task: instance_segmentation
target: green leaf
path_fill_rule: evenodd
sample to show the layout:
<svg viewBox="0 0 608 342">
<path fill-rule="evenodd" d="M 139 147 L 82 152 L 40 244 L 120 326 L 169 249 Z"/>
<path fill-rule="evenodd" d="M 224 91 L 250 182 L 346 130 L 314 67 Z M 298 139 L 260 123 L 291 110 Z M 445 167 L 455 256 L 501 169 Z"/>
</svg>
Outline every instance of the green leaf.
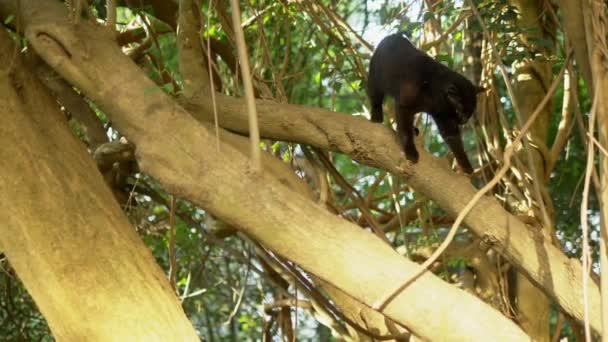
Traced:
<svg viewBox="0 0 608 342">
<path fill-rule="evenodd" d="M 10 15 L 4 20 L 4 24 L 7 25 L 11 23 L 15 19 L 15 15 L 12 14 Z"/>
</svg>

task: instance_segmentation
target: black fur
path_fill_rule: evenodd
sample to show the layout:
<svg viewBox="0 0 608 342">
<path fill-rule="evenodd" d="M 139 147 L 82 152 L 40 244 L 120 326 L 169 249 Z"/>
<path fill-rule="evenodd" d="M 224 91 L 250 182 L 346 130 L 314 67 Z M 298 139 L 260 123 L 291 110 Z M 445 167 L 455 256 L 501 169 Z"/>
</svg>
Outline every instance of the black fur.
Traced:
<svg viewBox="0 0 608 342">
<path fill-rule="evenodd" d="M 443 138 L 453 152 L 458 163 L 465 172 L 471 173 L 473 169 L 466 155 L 461 137 L 459 125 L 466 123 L 476 108 L 476 94 L 484 89 L 473 84 L 463 76 L 451 70 L 412 45 L 410 41 L 401 34 L 393 34 L 383 39 L 375 50 L 370 63 L 367 88 L 372 107 L 371 120 L 375 122 L 383 122 L 382 103 L 386 95 L 393 97 L 395 101 L 397 129 L 407 159 L 415 163 L 420 159 L 414 143 L 415 134 L 414 119 L 416 113 L 425 112 L 432 116 Z"/>
</svg>

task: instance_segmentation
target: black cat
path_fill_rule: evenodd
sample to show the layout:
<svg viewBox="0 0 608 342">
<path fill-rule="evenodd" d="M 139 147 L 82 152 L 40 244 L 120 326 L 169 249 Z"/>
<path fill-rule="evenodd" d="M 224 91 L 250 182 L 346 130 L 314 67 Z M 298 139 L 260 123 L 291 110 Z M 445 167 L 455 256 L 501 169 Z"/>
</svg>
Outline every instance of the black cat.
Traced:
<svg viewBox="0 0 608 342">
<path fill-rule="evenodd" d="M 413 46 L 407 37 L 400 33 L 385 37 L 376 48 L 370 62 L 367 89 L 372 109 L 371 118 L 372 122 L 383 122 L 382 105 L 385 95 L 393 97 L 395 101 L 397 129 L 407 159 L 415 163 L 419 160 L 419 155 L 414 143 L 414 137 L 417 131 L 414 125 L 415 113 L 426 112 L 432 116 L 443 138 L 453 152 L 461 168 L 467 173 L 472 173 L 473 169 L 464 150 L 459 125 L 466 123 L 475 110 L 477 93 L 485 90 L 474 85 L 466 78 L 433 59 L 425 53 Z"/>
</svg>

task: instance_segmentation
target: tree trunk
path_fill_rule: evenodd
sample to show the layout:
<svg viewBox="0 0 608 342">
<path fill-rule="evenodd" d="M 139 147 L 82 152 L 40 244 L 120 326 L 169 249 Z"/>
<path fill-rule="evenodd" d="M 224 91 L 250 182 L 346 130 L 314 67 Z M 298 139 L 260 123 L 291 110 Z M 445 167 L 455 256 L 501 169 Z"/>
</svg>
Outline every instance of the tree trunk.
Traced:
<svg viewBox="0 0 608 342">
<path fill-rule="evenodd" d="M 527 58 L 518 61 L 513 65 L 515 79 L 513 80 L 515 95 L 521 120 L 520 125 L 527 121 L 538 105 L 546 95 L 552 77 L 551 64 L 546 57 L 552 52 L 536 44 L 534 40 L 552 41 L 554 32 L 551 20 L 544 20 L 542 15 L 544 2 L 537 0 L 513 0 L 512 2 L 518 9 L 519 15 L 517 19 L 518 25 L 526 30 L 522 38 L 534 49 L 533 53 L 540 52 L 540 56 Z M 549 159 L 547 141 L 552 112 L 552 107 L 549 102 L 545 107 L 532 126 L 528 135 L 530 142 L 527 148 L 520 153 L 520 157 L 528 162 L 522 164 L 529 169 L 524 171 L 533 176 L 532 181 L 526 184 L 528 188 L 520 190 L 536 200 L 534 205 L 529 208 L 539 222 L 539 229 L 544 229 L 549 231 L 546 236 L 552 235 L 554 217 L 552 207 L 551 198 L 548 194 L 544 167 L 545 161 Z M 513 286 L 516 303 L 514 305 L 519 323 L 533 340 L 541 342 L 550 340 L 549 324 L 550 299 L 522 273 L 516 272 Z M 532 143 L 540 148 L 529 148 Z"/>
<path fill-rule="evenodd" d="M 150 94 L 155 85 L 145 78 L 117 48 L 110 37 L 104 38 L 103 30 L 90 28 L 87 23 L 81 22 L 77 30 L 64 20 L 65 12 L 60 4 L 34 1 L 23 7 L 27 12 L 24 18 L 26 33 L 31 43 L 47 62 L 101 105 L 112 117 L 119 129 L 135 141 L 143 142 L 148 154 L 142 153 L 142 144 L 138 143 L 139 157 L 144 168 L 161 180 L 168 189 L 204 207 L 216 210 L 221 209 L 210 205 L 228 201 L 240 208 L 249 202 L 232 202 L 231 197 L 216 188 L 225 181 L 209 184 L 200 182 L 201 178 L 212 177 L 211 172 L 219 178 L 232 177 L 240 182 L 228 182 L 229 189 L 257 177 L 246 172 L 247 167 L 239 154 L 227 155 L 219 159 L 215 150 L 202 156 L 200 149 L 216 144 L 198 124 L 189 120 L 186 113 L 158 90 Z M 464 177 L 453 174 L 446 166 L 446 162 L 421 151 L 421 158 L 415 168 L 409 167 L 400 156 L 400 149 L 392 132 L 385 128 L 348 115 L 304 106 L 279 104 L 269 101 L 257 101 L 261 134 L 274 139 L 301 142 L 346 153 L 358 161 L 404 175 L 410 184 L 432 198 L 449 214 L 456 215 L 473 196 L 475 189 L 464 181 Z M 503 209 L 499 203 L 489 198 L 483 198 L 465 219 L 465 223 L 477 234 L 493 245 L 540 286 L 568 313 L 580 320 L 583 312 L 580 300 L 580 263 L 569 259 L 560 251 Z M 217 94 L 220 125 L 236 132 L 247 132 L 247 121 L 243 101 Z M 200 119 L 213 117 L 209 98 L 196 98 L 186 106 Z M 593 328 L 599 331 L 599 288 L 592 282 L 589 286 Z M 4 15 L 10 14 L 14 2 L 0 2 L 0 9 Z M 170 139 L 163 132 L 167 129 L 188 133 Z M 237 219 L 235 210 L 221 214 L 228 221 Z M 343 290 L 361 301 L 361 287 L 357 287 L 354 292 Z M 173 163 L 194 163 L 186 169 L 173 168 Z M 255 194 L 251 188 L 233 195 Z M 386 280 L 381 276 L 379 291 L 386 287 Z M 248 228 L 259 227 L 252 221 L 245 220 Z M 106 73 L 111 69 L 121 70 L 119 75 Z M 251 218 L 259 220 L 261 207 Z M 265 236 L 273 243 L 277 243 L 276 236 Z M 375 301 L 374 295 L 368 293 L 364 298 Z M 170 144 L 157 143 L 162 139 L 169 139 Z M 302 241 L 297 238 L 294 246 L 301 247 Z M 184 179 L 175 179 L 176 174 L 185 174 Z M 399 315 L 395 320 L 401 322 L 404 317 Z M 302 227 L 311 227 L 310 222 L 306 222 Z M 278 200 L 282 209 L 286 202 Z M 65 51 L 75 55 L 68 58 Z M 137 114 L 131 111 L 138 107 Z M 335 264 L 335 269 L 344 269 Z M 367 279 L 376 279 L 373 274 Z M 137 89 L 129 88 L 141 84 Z"/>
<path fill-rule="evenodd" d="M 370 306 L 416 270 L 418 266 L 402 257 L 373 235 L 334 215 L 297 193 L 291 191 L 269 174 L 251 172 L 247 157 L 226 144 L 219 154 L 216 149 L 214 135 L 197 122 L 168 96 L 157 88 L 115 45 L 102 29 L 81 21 L 76 31 L 73 24 L 65 21 L 66 15 L 61 3 L 50 1 L 22 1 L 22 8 L 26 9 L 25 31 L 37 52 L 68 81 L 77 86 L 109 115 L 118 129 L 137 145 L 137 153 L 141 169 L 157 178 L 168 191 L 189 200 L 232 225 L 242 228 L 244 232 L 280 255 L 294 261 L 310 272 Z M 404 291 L 384 310 L 387 316 L 409 327 L 420 337 L 432 340 L 486 340 L 488 336 L 507 341 L 529 340 L 527 336 L 515 325 L 495 310 L 471 295 L 443 282 L 430 274 L 426 274 Z M 107 73 L 107 62 L 118 72 Z M 167 130 L 180 133 L 175 135 L 166 135 Z M 399 151 L 395 141 L 390 148 Z"/>
<path fill-rule="evenodd" d="M 0 111 L 5 122 L 0 126 L 0 160 L 4 160 L 0 175 L 0 218 L 1 225 L 0 246 L 47 320 L 57 341 L 94 341 L 161 340 L 198 341 L 197 336 L 155 260 L 136 234 L 105 184 L 93 161 L 81 144 L 71 133 L 55 101 L 33 75 L 25 70 L 17 49 L 2 28 L 0 32 L 0 62 L 4 67 L 0 75 Z"/>
<path fill-rule="evenodd" d="M 602 333 L 602 342 L 608 341 L 608 253 L 607 249 L 608 237 L 608 156 L 606 150 L 608 146 L 608 69 L 605 64 L 608 47 L 606 41 L 606 26 L 605 5 L 603 1 L 589 0 L 582 4 L 588 14 L 585 22 L 587 29 L 586 41 L 590 54 L 590 62 L 593 78 L 593 87 L 597 97 L 597 104 L 596 111 L 598 128 L 599 144 L 605 151 L 600 151 L 600 188 L 596 189 L 600 204 L 600 251 L 599 260 L 601 268 L 602 320 L 603 335 Z M 590 140 L 589 144 L 594 144 Z"/>
<path fill-rule="evenodd" d="M 590 89 L 590 93 L 593 93 L 593 80 L 589 57 L 589 50 L 587 45 L 585 29 L 585 18 L 583 14 L 583 6 L 584 0 L 577 1 L 567 0 L 557 0 L 561 14 L 563 28 L 569 42 L 573 47 L 575 59 L 578 67 L 582 75 L 588 89 Z"/>
</svg>

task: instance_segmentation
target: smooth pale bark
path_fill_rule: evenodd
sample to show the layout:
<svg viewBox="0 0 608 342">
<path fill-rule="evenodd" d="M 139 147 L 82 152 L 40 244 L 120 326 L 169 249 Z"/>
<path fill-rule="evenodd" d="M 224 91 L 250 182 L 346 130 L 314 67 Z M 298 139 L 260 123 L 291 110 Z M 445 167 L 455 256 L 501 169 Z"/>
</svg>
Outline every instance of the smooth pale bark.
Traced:
<svg viewBox="0 0 608 342">
<path fill-rule="evenodd" d="M 534 41 L 540 39 L 551 41 L 549 34 L 556 32 L 548 32 L 552 26 L 550 21 L 543 21 L 542 11 L 544 10 L 542 0 L 510 0 L 518 10 L 517 24 L 525 30 L 521 37 L 545 54 L 516 61 L 513 65 L 514 74 L 513 87 L 522 122 L 526 122 L 546 95 L 547 90 L 552 80 L 552 63 L 544 56 L 552 54 L 551 48 L 544 46 L 535 46 Z M 545 161 L 549 159 L 547 144 L 547 140 L 552 113 L 552 106 L 550 101 L 543 109 L 529 131 L 528 140 L 540 148 L 529 148 L 519 155 L 528 161 L 523 165 L 530 167 L 525 172 L 532 176 L 533 180 L 527 190 L 537 199 L 537 203 L 542 200 L 544 208 L 532 208 L 538 220 L 544 224 L 537 228 L 549 230 L 553 229 L 554 214 L 552 200 L 548 194 L 544 167 Z M 549 298 L 520 272 L 516 272 L 511 289 L 516 299 L 514 306 L 519 324 L 533 340 L 540 342 L 547 342 L 551 339 L 549 318 L 550 308 Z M 552 235 L 553 231 L 546 234 Z"/>
<path fill-rule="evenodd" d="M 380 313 L 366 306 L 363 306 L 357 301 L 344 292 L 328 283 L 322 281 L 318 281 L 325 291 L 347 317 L 361 326 L 364 327 L 378 335 L 387 336 L 385 335 L 402 336 L 407 331 Z M 356 331 L 357 341 L 364 342 L 373 342 L 378 340 Z"/>
<path fill-rule="evenodd" d="M 601 192 L 599 195 L 601 206 L 601 231 L 600 252 L 601 274 L 602 302 L 603 312 L 602 321 L 604 332 L 608 330 L 608 245 L 608 176 L 608 156 L 602 153 L 601 160 L 600 176 Z M 598 109 L 598 128 L 600 144 L 606 149 L 608 145 L 608 98 L 604 96 Z M 608 79 L 605 68 L 602 73 L 602 89 L 596 89 L 596 91 L 600 91 L 607 96 Z M 608 341 L 608 337 L 605 332 L 602 341 Z"/>
<path fill-rule="evenodd" d="M 200 17 L 201 13 L 200 7 L 196 5 L 199 1 L 187 0 L 179 0 L 178 17 L 179 28 L 177 42 L 180 72 L 183 80 L 183 96 L 190 99 L 194 94 L 199 92 L 209 94 L 211 90 L 209 79 L 207 59 L 208 57 L 201 45 L 201 37 L 200 33 L 201 27 L 201 21 Z"/>
<path fill-rule="evenodd" d="M 560 9 L 563 28 L 565 32 L 569 43 L 573 46 L 575 60 L 585 82 L 586 86 L 590 89 L 589 93 L 593 94 L 593 83 L 592 70 L 590 64 L 590 56 L 586 38 L 585 27 L 585 21 L 583 13 L 583 4 L 584 0 L 557 0 Z"/>
<path fill-rule="evenodd" d="M 245 232 L 277 253 L 294 261 L 310 272 L 339 288 L 363 303 L 371 304 L 419 267 L 402 257 L 373 235 L 348 222 L 333 215 L 298 193 L 291 191 L 268 174 L 251 172 L 247 157 L 227 144 L 219 154 L 215 149 L 213 135 L 166 95 L 131 62 L 99 28 L 82 21 L 76 30 L 66 19 L 65 9 L 56 1 L 22 1 L 23 8 L 27 9 L 24 19 L 26 35 L 38 53 L 67 80 L 74 84 L 104 109 L 118 129 L 136 143 L 141 168 L 159 180 L 169 192 L 188 199 L 229 223 L 242 228 Z M 443 282 L 431 274 L 426 274 L 399 296 L 384 310 L 387 316 L 410 327 L 417 335 L 431 340 L 456 341 L 485 341 L 489 337 L 495 340 L 513 341 L 528 340 L 527 336 L 513 323 L 498 312 L 471 295 Z"/>
<path fill-rule="evenodd" d="M 28 39 L 41 55 L 64 76 L 96 100 L 115 100 L 104 105 L 105 112 L 136 115 L 129 110 L 145 105 L 145 115 L 127 121 L 118 116 L 115 121 L 120 129 L 134 140 L 171 139 L 184 146 L 200 146 L 202 137 L 194 138 L 181 134 L 167 138 L 165 133 L 174 129 L 181 117 L 181 107 L 171 104 L 171 109 L 154 105 L 166 97 L 157 96 L 161 91 L 150 83 L 145 83 L 146 96 L 128 105 L 128 110 L 113 102 L 131 94 L 124 90 L 137 85 L 140 80 L 127 77 L 132 75 L 113 75 L 110 81 L 107 71 L 120 68 L 123 73 L 122 56 L 109 39 L 104 39 L 101 30 L 92 30 L 82 22 L 76 33 L 64 20 L 63 9 L 46 10 L 49 6 L 61 6 L 44 2 L 28 1 L 28 11 L 24 17 Z M 260 130 L 263 137 L 305 143 L 348 154 L 357 161 L 403 175 L 412 186 L 434 200 L 451 215 L 456 215 L 474 195 L 475 191 L 466 177 L 454 174 L 447 167 L 447 163 L 424 152 L 415 168 L 406 165 L 394 135 L 389 129 L 357 117 L 306 106 L 278 104 L 271 101 L 258 101 L 257 106 L 260 117 Z M 581 321 L 583 315 L 580 262 L 570 259 L 515 217 L 507 212 L 492 198 L 486 197 L 479 202 L 467 217 L 464 222 L 488 243 L 492 245 L 539 286 L 569 314 Z M 217 95 L 221 126 L 245 134 L 248 130 L 245 103 L 239 99 Z M 200 178 L 216 168 L 199 163 L 194 173 L 174 184 L 170 171 L 155 171 L 154 176 L 164 179 L 167 189 L 171 191 L 198 184 Z M 589 286 L 593 329 L 600 331 L 599 288 L 592 282 Z M 212 118 L 210 99 L 202 98 L 186 105 L 200 118 Z M 217 191 L 204 191 L 192 193 L 193 189 L 188 189 L 193 201 L 206 208 L 207 201 L 216 199 Z M 149 149 L 162 165 L 149 165 L 151 171 L 152 167 L 168 167 L 175 160 L 177 151 L 162 154 Z M 254 176 L 247 173 L 246 163 L 237 167 L 239 172 L 235 179 Z M 175 121 L 159 123 L 157 119 L 166 109 Z M 143 164 L 152 163 L 151 156 L 144 157 L 138 144 Z M 0 10 L 14 4 L 11 0 L 2 0 Z M 69 47 L 69 53 L 79 55 L 69 57 L 65 52 Z M 193 123 L 188 120 L 187 129 L 192 129 Z M 164 152 L 171 145 L 160 145 Z M 69 60 L 77 57 L 78 66 Z M 177 168 L 174 173 L 184 173 Z M 45 10 L 36 10 L 43 5 Z"/>
<path fill-rule="evenodd" d="M 0 64 L 4 66 L 0 73 L 0 114 L 3 120 L 0 130 L 2 168 L 0 174 L 0 246 L 46 319 L 56 340 L 63 341 L 198 341 L 196 334 L 160 269 L 129 223 L 84 147 L 70 132 L 63 114 L 59 110 L 56 102 L 34 75 L 27 71 L 20 61 L 19 50 L 15 48 L 4 30 L 0 30 Z"/>
<path fill-rule="evenodd" d="M 599 258 L 600 266 L 602 302 L 602 319 L 603 329 L 602 341 L 608 341 L 608 300 L 608 253 L 607 249 L 608 237 L 608 186 L 608 156 L 606 150 L 608 146 L 608 69 L 605 64 L 607 44 L 606 39 L 606 17 L 605 12 L 606 6 L 604 2 L 595 0 L 588 0 L 583 3 L 584 12 L 589 14 L 585 23 L 588 29 L 586 39 L 590 53 L 590 62 L 592 71 L 594 87 L 598 97 L 596 110 L 599 142 L 603 150 L 599 152 L 600 164 L 600 188 L 596 189 L 600 202 L 600 235 L 600 254 Z"/>
<path fill-rule="evenodd" d="M 97 118 L 95 113 L 83 97 L 75 91 L 73 87 L 59 77 L 47 66 L 43 63 L 37 63 L 35 72 L 39 79 L 50 91 L 80 125 L 80 127 L 86 135 L 91 149 L 92 150 L 104 143 L 108 142 L 108 137 L 101 121 Z"/>
</svg>

